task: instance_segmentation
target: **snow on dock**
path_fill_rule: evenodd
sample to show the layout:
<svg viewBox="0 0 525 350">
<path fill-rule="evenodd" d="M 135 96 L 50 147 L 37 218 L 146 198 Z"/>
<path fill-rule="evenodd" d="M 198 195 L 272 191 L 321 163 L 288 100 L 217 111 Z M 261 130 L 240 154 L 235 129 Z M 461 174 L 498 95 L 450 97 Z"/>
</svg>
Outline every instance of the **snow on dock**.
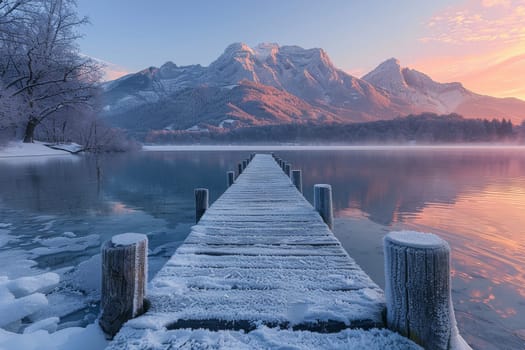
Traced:
<svg viewBox="0 0 525 350">
<path fill-rule="evenodd" d="M 270 155 L 259 154 L 255 156 L 233 185 L 214 203 L 206 211 L 183 244 L 149 284 L 147 294 L 150 306 L 146 313 L 127 322 L 110 345 L 108 349 L 124 349 L 147 348 L 158 349 L 179 348 L 179 343 L 187 347 L 193 341 L 201 348 L 228 348 L 228 342 L 243 344 L 248 348 L 268 348 L 270 344 L 261 341 L 261 332 L 273 339 L 289 339 L 283 343 L 305 348 L 326 343 L 332 348 L 348 348 L 348 339 L 357 339 L 356 344 L 378 344 L 378 350 L 386 344 L 405 349 L 419 348 L 406 339 L 386 330 L 366 330 L 384 326 L 382 316 L 385 306 L 383 292 L 348 255 L 321 217 L 300 193 Z M 216 341 L 222 343 L 224 347 L 210 345 Z M 347 329 L 361 328 L 365 330 L 351 331 Z M 180 343 L 185 338 L 189 341 Z"/>
</svg>

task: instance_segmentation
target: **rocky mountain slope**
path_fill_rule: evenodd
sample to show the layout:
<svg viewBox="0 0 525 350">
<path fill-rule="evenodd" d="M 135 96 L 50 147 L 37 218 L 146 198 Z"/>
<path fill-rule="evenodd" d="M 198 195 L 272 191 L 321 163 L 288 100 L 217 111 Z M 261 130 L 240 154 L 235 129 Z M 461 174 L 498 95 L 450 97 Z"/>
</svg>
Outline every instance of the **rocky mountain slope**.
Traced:
<svg viewBox="0 0 525 350">
<path fill-rule="evenodd" d="M 467 90 L 459 83 L 438 83 L 423 73 L 407 68 L 403 68 L 396 59 L 388 59 L 361 79 L 354 77 L 335 67 L 323 49 L 304 49 L 297 46 L 280 46 L 276 44 L 261 44 L 252 48 L 240 42 L 227 47 L 222 55 L 206 68 L 199 65 L 179 66 L 169 61 L 159 68 L 152 67 L 104 84 L 105 115 L 112 124 L 138 132 L 150 130 L 197 130 L 235 128 L 256 125 L 298 123 L 355 122 L 393 118 L 397 116 L 423 112 L 448 113 L 457 112 L 467 117 L 510 118 L 517 124 L 525 117 L 525 102 L 517 99 L 502 99 L 479 95 Z"/>
</svg>

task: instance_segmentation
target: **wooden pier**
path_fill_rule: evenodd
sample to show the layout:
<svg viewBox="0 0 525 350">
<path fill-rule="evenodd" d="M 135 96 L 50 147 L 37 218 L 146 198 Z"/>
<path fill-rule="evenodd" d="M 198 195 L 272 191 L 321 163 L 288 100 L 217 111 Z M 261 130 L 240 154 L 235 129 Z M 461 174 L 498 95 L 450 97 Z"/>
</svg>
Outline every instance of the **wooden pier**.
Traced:
<svg viewBox="0 0 525 350">
<path fill-rule="evenodd" d="M 127 322 L 109 345 L 109 349 L 147 349 L 208 348 L 191 336 L 203 331 L 208 336 L 226 333 L 249 348 L 258 348 L 250 335 L 259 332 L 261 328 L 274 330 L 288 339 L 285 344 L 306 348 L 325 340 L 333 345 L 346 341 L 352 329 L 362 329 L 353 335 L 359 338 L 360 344 L 375 344 L 378 330 L 371 328 L 385 328 L 385 303 L 383 291 L 373 282 L 344 250 L 323 219 L 326 214 L 319 214 L 297 189 L 298 179 L 290 180 L 290 166 L 283 170 L 271 155 L 259 154 L 251 159 L 239 164 L 239 175 L 233 184 L 231 171 L 227 176 L 229 186 L 225 193 L 208 208 L 196 215 L 202 215 L 185 241 L 149 284 L 146 295 L 148 308 L 144 314 Z M 382 337 L 391 337 L 390 342 L 406 349 L 419 348 L 407 339 L 387 330 L 382 330 Z M 303 331 L 316 336 L 313 344 L 300 346 L 296 335 Z M 192 340 L 192 347 L 180 342 L 182 336 Z M 304 341 L 306 335 L 298 337 Z M 322 185 L 323 192 L 327 185 Z"/>
</svg>

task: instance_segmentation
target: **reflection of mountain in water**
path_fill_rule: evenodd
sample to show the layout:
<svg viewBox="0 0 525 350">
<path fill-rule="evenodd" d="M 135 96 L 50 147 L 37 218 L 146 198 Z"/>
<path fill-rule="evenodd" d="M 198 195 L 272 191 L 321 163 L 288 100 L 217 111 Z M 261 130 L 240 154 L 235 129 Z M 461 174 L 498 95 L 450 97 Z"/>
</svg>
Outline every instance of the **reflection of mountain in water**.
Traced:
<svg viewBox="0 0 525 350">
<path fill-rule="evenodd" d="M 106 178 L 104 187 L 106 195 L 129 206 L 146 212 L 155 217 L 164 219 L 168 222 L 174 224 L 182 222 L 194 222 L 194 189 L 200 187 L 208 188 L 210 192 L 210 203 L 222 194 L 226 188 L 226 172 L 233 169 L 235 164 L 243 157 L 247 158 L 245 153 L 199 152 L 195 153 L 181 152 L 172 152 L 170 153 L 147 153 L 139 154 L 122 159 L 122 163 L 115 167 Z M 115 163 L 111 158 L 107 161 Z"/>
<path fill-rule="evenodd" d="M 162 218 L 175 225 L 181 222 L 193 222 L 194 208 L 193 189 L 199 187 L 209 188 L 212 202 L 226 189 L 225 172 L 234 169 L 239 160 L 247 157 L 248 152 L 155 152 L 146 153 L 104 156 L 97 160 L 93 157 L 81 157 L 75 161 L 60 158 L 43 164 L 30 164 L 12 165 L 0 163 L 0 201 L 9 208 L 29 210 L 43 214 L 70 214 L 83 213 L 104 215 L 116 210 L 114 202 L 118 202 L 129 208 L 141 210 L 157 218 Z M 478 190 L 486 185 L 491 178 L 502 178 L 522 175 L 525 171 L 525 156 L 520 156 L 519 151 L 505 150 L 427 150 L 409 151 L 394 150 L 390 151 L 325 151 L 279 152 L 281 156 L 291 162 L 294 168 L 303 168 L 305 196 L 311 200 L 313 183 L 331 183 L 334 189 L 334 203 L 336 211 L 351 208 L 358 208 L 367 213 L 373 221 L 383 224 L 389 224 L 419 212 L 430 203 L 452 203 L 464 192 Z"/>
<path fill-rule="evenodd" d="M 77 214 L 89 211 L 100 214 L 105 213 L 112 209 L 100 198 L 100 184 L 97 180 L 97 160 L 93 157 L 57 157 L 50 158 L 45 162 L 30 162 L 12 163 L 0 162 L 0 201 L 11 209 L 22 209 L 41 214 Z"/>
<path fill-rule="evenodd" d="M 475 191 L 485 186 L 490 178 L 501 178 L 524 175 L 525 171 L 525 156 L 520 156 L 519 151 L 487 150 L 455 150 L 409 151 L 394 150 L 388 151 L 340 152 L 291 152 L 280 155 L 291 162 L 295 168 L 302 168 L 305 196 L 311 200 L 313 183 L 329 182 L 333 187 L 334 204 L 337 216 L 337 211 L 356 207 L 367 213 L 372 221 L 387 225 L 419 212 L 430 203 L 454 203 L 459 195 L 468 191 Z"/>
</svg>

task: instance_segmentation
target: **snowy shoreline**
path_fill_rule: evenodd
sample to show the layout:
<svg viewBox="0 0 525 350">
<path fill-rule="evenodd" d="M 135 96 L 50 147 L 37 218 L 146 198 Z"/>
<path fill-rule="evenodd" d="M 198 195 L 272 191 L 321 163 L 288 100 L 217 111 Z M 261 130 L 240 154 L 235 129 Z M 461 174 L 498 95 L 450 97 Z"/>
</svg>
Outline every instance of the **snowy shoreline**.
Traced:
<svg viewBox="0 0 525 350">
<path fill-rule="evenodd" d="M 4 147 L 0 147 L 0 159 L 6 158 L 25 157 L 38 157 L 45 156 L 43 157 L 56 156 L 71 156 L 71 153 L 64 150 L 53 149 L 45 145 L 44 143 L 35 141 L 35 143 L 12 142 Z"/>
</svg>

